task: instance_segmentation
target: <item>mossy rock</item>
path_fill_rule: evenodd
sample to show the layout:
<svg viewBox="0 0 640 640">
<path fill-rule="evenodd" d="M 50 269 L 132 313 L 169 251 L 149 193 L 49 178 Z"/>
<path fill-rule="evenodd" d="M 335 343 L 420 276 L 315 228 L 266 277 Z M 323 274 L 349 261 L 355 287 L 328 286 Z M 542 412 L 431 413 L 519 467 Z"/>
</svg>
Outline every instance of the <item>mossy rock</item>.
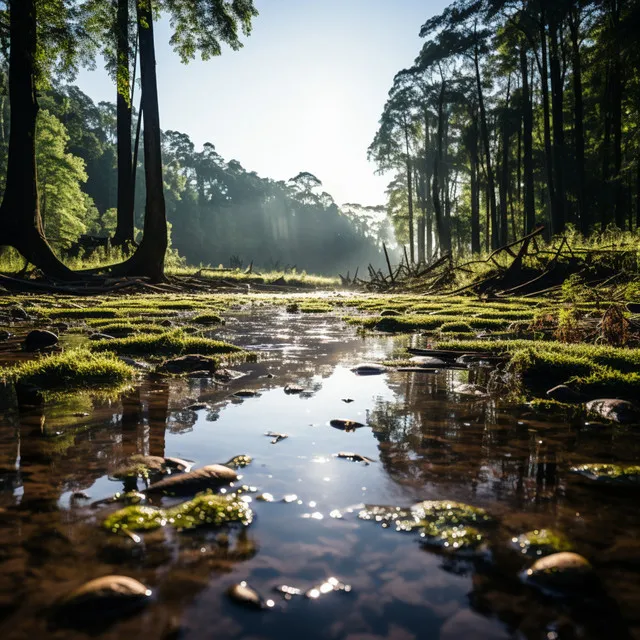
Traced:
<svg viewBox="0 0 640 640">
<path fill-rule="evenodd" d="M 199 324 L 205 325 L 224 324 L 224 320 L 219 315 L 210 313 L 206 313 L 202 314 L 199 314 L 192 318 L 192 322 Z"/>
<path fill-rule="evenodd" d="M 450 526 L 443 526 L 432 522 L 428 522 L 422 528 L 420 534 L 422 544 L 428 547 L 435 547 L 447 552 L 456 553 L 473 553 L 477 552 L 484 542 L 484 537 L 476 528 L 464 525 Z"/>
<path fill-rule="evenodd" d="M 247 503 L 237 498 L 236 494 L 218 495 L 211 493 L 203 493 L 197 495 L 192 499 L 170 508 L 166 509 L 137 505 L 131 505 L 117 511 L 106 518 L 103 524 L 104 528 L 113 533 L 128 532 L 139 532 L 152 531 L 167 526 L 172 526 L 181 530 L 190 529 L 202 526 L 218 526 L 231 523 L 250 524 L 253 518 L 253 512 Z"/>
<path fill-rule="evenodd" d="M 131 505 L 119 510 L 107 517 L 103 524 L 104 528 L 114 533 L 119 533 L 123 531 L 137 532 L 150 531 L 158 529 L 166 525 L 168 520 L 165 510 L 158 508 L 141 505 Z"/>
<path fill-rule="evenodd" d="M 382 317 L 395 317 L 400 316 L 403 314 L 399 311 L 394 309 L 383 309 L 380 313 L 381 318 Z"/>
<path fill-rule="evenodd" d="M 462 322 L 446 322 L 441 325 L 439 329 L 440 333 L 470 334 L 474 332 L 474 330 L 468 323 Z"/>
<path fill-rule="evenodd" d="M 591 565 L 583 556 L 570 552 L 562 552 L 539 558 L 524 574 L 524 579 L 528 582 L 543 589 L 556 590 L 582 590 L 593 586 L 595 582 L 595 576 Z"/>
<path fill-rule="evenodd" d="M 571 467 L 570 471 L 589 479 L 597 483 L 608 484 L 622 484 L 640 487 L 640 465 L 629 465 L 609 463 L 589 463 Z"/>
<path fill-rule="evenodd" d="M 520 535 L 520 536 L 512 538 L 513 547 L 518 551 L 524 555 L 535 558 L 565 551 L 572 551 L 573 547 L 569 540 L 561 533 L 548 529 L 538 529 Z"/>
<path fill-rule="evenodd" d="M 479 526 L 493 523 L 493 518 L 483 509 L 462 503 L 447 501 L 425 501 L 416 504 L 411 507 L 411 511 L 414 517 L 417 521 L 433 523 L 450 527 L 461 526 Z"/>
</svg>

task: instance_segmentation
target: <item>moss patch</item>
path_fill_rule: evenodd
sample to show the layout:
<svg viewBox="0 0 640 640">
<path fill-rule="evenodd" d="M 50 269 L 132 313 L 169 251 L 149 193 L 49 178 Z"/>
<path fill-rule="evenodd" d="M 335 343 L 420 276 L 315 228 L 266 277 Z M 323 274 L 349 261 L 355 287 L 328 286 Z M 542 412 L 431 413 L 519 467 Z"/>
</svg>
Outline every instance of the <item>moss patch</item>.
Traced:
<svg viewBox="0 0 640 640">
<path fill-rule="evenodd" d="M 132 379 L 135 374 L 135 370 L 111 354 L 97 354 L 84 349 L 73 349 L 62 353 L 45 356 L 38 359 L 21 363 L 13 367 L 0 368 L 0 376 L 15 382 L 37 386 L 42 389 L 51 390 L 62 389 L 67 390 L 116 385 L 120 385 Z"/>
<path fill-rule="evenodd" d="M 158 334 L 147 334 L 143 333 L 128 337 L 111 340 L 97 341 L 91 345 L 92 350 L 99 351 L 107 351 L 119 354 L 140 355 L 152 355 L 173 356 L 191 353 L 206 355 L 219 354 L 249 354 L 239 347 L 224 342 L 202 337 L 189 336 L 180 330 L 174 330 Z"/>
</svg>

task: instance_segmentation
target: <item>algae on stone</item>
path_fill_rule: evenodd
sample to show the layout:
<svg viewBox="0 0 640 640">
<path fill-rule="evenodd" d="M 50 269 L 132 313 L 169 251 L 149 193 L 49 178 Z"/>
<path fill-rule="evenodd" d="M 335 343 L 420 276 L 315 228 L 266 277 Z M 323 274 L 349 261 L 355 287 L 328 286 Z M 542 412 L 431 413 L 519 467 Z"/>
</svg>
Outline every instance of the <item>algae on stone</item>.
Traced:
<svg viewBox="0 0 640 640">
<path fill-rule="evenodd" d="M 539 557 L 565 551 L 570 551 L 573 549 L 572 545 L 564 535 L 558 532 L 548 529 L 537 529 L 520 535 L 511 539 L 515 549 L 530 557 Z"/>
</svg>

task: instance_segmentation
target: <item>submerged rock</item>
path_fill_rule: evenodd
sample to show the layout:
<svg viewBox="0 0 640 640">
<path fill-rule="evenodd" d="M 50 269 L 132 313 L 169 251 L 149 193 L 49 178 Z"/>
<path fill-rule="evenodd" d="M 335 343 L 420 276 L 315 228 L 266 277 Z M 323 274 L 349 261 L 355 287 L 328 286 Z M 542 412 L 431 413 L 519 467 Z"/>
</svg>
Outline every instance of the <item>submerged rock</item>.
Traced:
<svg viewBox="0 0 640 640">
<path fill-rule="evenodd" d="M 478 385 L 467 383 L 460 383 L 462 384 L 457 384 L 452 387 L 452 391 L 456 394 L 466 396 L 480 398 L 484 398 L 488 397 L 486 390 Z"/>
<path fill-rule="evenodd" d="M 561 403 L 570 404 L 579 403 L 584 400 L 583 395 L 565 385 L 558 385 L 546 391 L 546 396 L 550 399 Z"/>
<path fill-rule="evenodd" d="M 193 411 L 199 411 L 210 408 L 208 407 L 210 406 L 206 403 L 202 402 L 203 403 L 193 403 L 185 408 L 188 410 Z"/>
<path fill-rule="evenodd" d="M 244 389 L 236 391 L 237 392 L 233 393 L 233 397 L 238 398 L 243 398 L 241 399 L 247 398 L 256 397 L 260 395 L 257 391 L 253 390 L 245 389 Z"/>
<path fill-rule="evenodd" d="M 34 329 L 27 335 L 23 343 L 24 349 L 27 351 L 36 351 L 52 347 L 58 343 L 59 339 L 55 333 L 45 330 Z"/>
<path fill-rule="evenodd" d="M 566 551 L 571 551 L 573 547 L 567 538 L 562 533 L 547 529 L 538 529 L 520 535 L 520 536 L 512 538 L 513 547 L 522 554 L 531 557 L 538 557 Z"/>
<path fill-rule="evenodd" d="M 103 524 L 104 528 L 114 533 L 142 532 L 155 530 L 165 526 L 172 526 L 181 530 L 188 530 L 203 526 L 219 526 L 232 523 L 250 524 L 253 518 L 253 513 L 248 504 L 233 494 L 227 495 L 218 495 L 211 493 L 202 493 L 197 495 L 192 499 L 168 509 L 137 505 L 133 505 L 125 507 L 107 517 Z"/>
<path fill-rule="evenodd" d="M 493 519 L 484 509 L 458 502 L 444 501 L 425 501 L 412 505 L 411 512 L 417 521 L 437 523 L 451 527 L 462 525 L 471 526 L 469 525 L 479 526 L 492 523 Z"/>
<path fill-rule="evenodd" d="M 232 585 L 227 591 L 227 595 L 235 602 L 249 608 L 260 610 L 270 608 L 274 606 L 273 600 L 265 600 L 252 588 L 244 581 L 243 581 L 238 584 Z"/>
<path fill-rule="evenodd" d="M 230 468 L 219 464 L 210 465 L 185 473 L 176 475 L 172 475 L 153 484 L 145 491 L 148 493 L 163 493 L 169 495 L 185 495 L 194 494 L 200 491 L 221 487 L 229 484 L 237 479 L 237 472 Z"/>
<path fill-rule="evenodd" d="M 226 462 L 222 465 L 231 469 L 236 469 L 245 467 L 250 464 L 252 460 L 251 456 L 242 454 L 235 456 Z"/>
<path fill-rule="evenodd" d="M 159 367 L 159 371 L 174 374 L 180 374 L 206 370 L 213 374 L 216 368 L 216 359 L 200 355 L 192 354 L 171 359 L 166 361 Z"/>
<path fill-rule="evenodd" d="M 351 370 L 358 375 L 377 375 L 385 373 L 389 370 L 386 366 L 374 363 L 362 363 L 352 368 Z"/>
<path fill-rule="evenodd" d="M 339 419 L 335 419 L 330 421 L 330 426 L 343 431 L 347 432 L 351 432 L 356 430 L 356 429 L 364 427 L 365 425 L 361 423 L 356 421 Z"/>
<path fill-rule="evenodd" d="M 284 393 L 289 395 L 293 395 L 300 394 L 305 390 L 303 388 L 297 385 L 286 385 L 284 388 Z"/>
<path fill-rule="evenodd" d="M 164 474 L 166 471 L 164 457 L 156 456 L 132 455 L 122 466 L 118 468 L 111 474 L 113 478 L 120 479 L 141 477 L 148 480 L 151 476 Z"/>
<path fill-rule="evenodd" d="M 618 484 L 624 484 L 640 486 L 640 465 L 624 465 L 609 463 L 588 463 L 569 468 L 571 472 L 581 475 L 595 482 L 607 484 L 611 483 Z"/>
<path fill-rule="evenodd" d="M 460 553 L 475 553 L 484 544 L 484 539 L 482 535 L 476 528 L 464 525 L 446 526 L 431 522 L 426 524 L 420 531 L 421 543 L 427 547 L 435 547 L 444 551 Z"/>
<path fill-rule="evenodd" d="M 56 613 L 64 617 L 73 616 L 69 621 L 76 622 L 75 615 L 88 619 L 106 615 L 111 616 L 124 615 L 147 604 L 153 592 L 138 580 L 127 576 L 115 575 L 110 575 L 92 580 L 72 591 L 60 600 L 56 608 Z"/>
<path fill-rule="evenodd" d="M 617 399 L 597 399 L 589 402 L 585 405 L 588 412 L 609 421 L 621 424 L 640 424 L 640 409 L 635 405 L 628 401 Z"/>
<path fill-rule="evenodd" d="M 583 556 L 570 552 L 560 552 L 539 559 L 523 574 L 526 581 L 544 588 L 565 590 L 574 588 L 581 589 L 593 585 L 594 577 L 592 566 Z"/>
</svg>

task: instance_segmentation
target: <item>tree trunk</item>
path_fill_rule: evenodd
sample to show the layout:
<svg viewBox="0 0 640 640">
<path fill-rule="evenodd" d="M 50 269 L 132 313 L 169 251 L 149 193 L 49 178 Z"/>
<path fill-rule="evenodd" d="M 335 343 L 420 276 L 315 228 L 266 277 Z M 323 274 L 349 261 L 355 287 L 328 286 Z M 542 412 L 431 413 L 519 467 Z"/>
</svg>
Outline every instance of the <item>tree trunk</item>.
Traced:
<svg viewBox="0 0 640 640">
<path fill-rule="evenodd" d="M 142 91 L 141 97 L 143 106 L 145 123 L 143 135 L 146 193 L 146 203 L 142 241 L 132 257 L 114 270 L 113 273 L 148 277 L 153 281 L 161 281 L 164 277 L 164 263 L 168 242 L 165 203 L 163 187 L 160 120 L 159 116 L 153 22 L 150 0 L 140 0 L 137 4 L 137 13 Z"/>
<path fill-rule="evenodd" d="M 421 215 L 419 216 L 417 225 L 418 235 L 417 242 L 418 264 L 425 264 L 425 231 L 426 209 L 426 184 L 424 171 L 419 173 L 416 177 L 419 207 L 421 211 Z"/>
<path fill-rule="evenodd" d="M 438 235 L 438 243 L 442 254 L 451 252 L 451 230 L 447 223 L 442 206 L 441 196 L 444 188 L 444 182 L 442 174 L 442 170 L 444 163 L 444 153 L 443 144 L 445 120 L 444 107 L 444 102 L 446 91 L 446 82 L 442 81 L 438 104 L 437 152 L 436 158 L 434 162 L 433 182 L 432 197 Z"/>
<path fill-rule="evenodd" d="M 520 49 L 520 60 L 522 80 L 523 112 L 523 161 L 524 183 L 524 206 L 525 234 L 531 232 L 535 226 L 535 203 L 533 157 L 533 112 L 528 75 L 527 53 L 523 45 Z"/>
<path fill-rule="evenodd" d="M 473 254 L 477 254 L 481 252 L 480 241 L 480 208 L 478 172 L 479 174 L 478 141 L 478 121 L 477 112 L 474 107 L 471 119 L 471 124 L 469 136 L 470 172 L 471 208 L 471 249 Z"/>
<path fill-rule="evenodd" d="M 564 91 L 562 79 L 560 54 L 559 49 L 559 26 L 554 18 L 549 25 L 550 51 L 550 64 L 552 99 L 553 145 L 552 144 L 555 182 L 554 183 L 554 192 L 555 200 L 552 218 L 552 233 L 563 233 L 566 223 L 566 214 L 564 180 L 565 161 L 564 144 Z"/>
<path fill-rule="evenodd" d="M 622 110 L 623 88 L 623 77 L 620 42 L 619 26 L 622 0 L 611 0 L 611 19 L 613 31 L 612 37 L 613 45 L 612 86 L 611 94 L 612 100 L 612 124 L 614 140 L 614 172 L 613 181 L 616 224 L 620 229 L 624 229 L 625 218 L 624 209 L 624 189 L 622 177 Z"/>
<path fill-rule="evenodd" d="M 134 206 L 131 133 L 132 125 L 132 108 L 130 87 L 131 83 L 129 68 L 130 64 L 129 55 L 129 0 L 118 0 L 116 32 L 117 36 L 116 69 L 117 103 L 117 170 L 118 178 L 117 201 L 117 225 L 113 240 L 114 246 L 121 246 L 134 243 Z"/>
<path fill-rule="evenodd" d="M 71 279 L 77 276 L 56 257 L 44 236 L 37 189 L 37 177 L 35 147 L 36 124 L 38 109 L 35 85 L 35 61 L 37 44 L 36 25 L 36 0 L 10 0 L 10 47 L 9 64 L 10 124 L 6 184 L 3 201 L 0 207 L 0 244 L 14 247 L 30 262 L 48 275 L 62 279 Z"/>
<path fill-rule="evenodd" d="M 586 192 L 585 142 L 584 123 L 584 113 L 582 79 L 582 64 L 580 52 L 579 27 L 580 26 L 579 9 L 575 8 L 569 12 L 569 29 L 571 37 L 573 74 L 574 106 L 575 146 L 577 182 L 577 197 L 579 216 L 579 227 L 583 236 L 588 234 L 590 222 L 590 217 Z"/>
<path fill-rule="evenodd" d="M 410 260 L 413 265 L 415 263 L 414 244 L 414 221 L 413 198 L 413 186 L 412 163 L 407 151 L 406 165 L 407 181 L 408 193 L 407 191 L 408 209 L 408 216 L 410 255 Z"/>
<path fill-rule="evenodd" d="M 541 48 L 541 59 L 539 63 L 543 108 L 543 122 L 546 170 L 547 174 L 547 187 L 552 219 L 555 217 L 553 210 L 555 207 L 555 196 L 553 164 L 551 142 L 550 116 L 549 97 L 548 72 L 547 37 L 546 29 L 545 12 L 541 10 L 540 34 Z"/>
<path fill-rule="evenodd" d="M 486 171 L 488 195 L 489 201 L 491 245 L 492 249 L 498 248 L 497 207 L 496 203 L 495 184 L 492 167 L 491 153 L 488 126 L 480 73 L 478 45 L 476 44 L 474 52 L 474 61 L 480 116 L 481 133 L 485 156 Z"/>
<path fill-rule="evenodd" d="M 509 77 L 506 98 L 505 108 L 503 112 L 502 123 L 502 154 L 500 172 L 500 213 L 499 246 L 505 246 L 508 242 L 508 204 L 507 197 L 509 178 L 509 145 L 510 135 L 508 117 L 508 112 L 510 105 L 511 76 Z"/>
</svg>

